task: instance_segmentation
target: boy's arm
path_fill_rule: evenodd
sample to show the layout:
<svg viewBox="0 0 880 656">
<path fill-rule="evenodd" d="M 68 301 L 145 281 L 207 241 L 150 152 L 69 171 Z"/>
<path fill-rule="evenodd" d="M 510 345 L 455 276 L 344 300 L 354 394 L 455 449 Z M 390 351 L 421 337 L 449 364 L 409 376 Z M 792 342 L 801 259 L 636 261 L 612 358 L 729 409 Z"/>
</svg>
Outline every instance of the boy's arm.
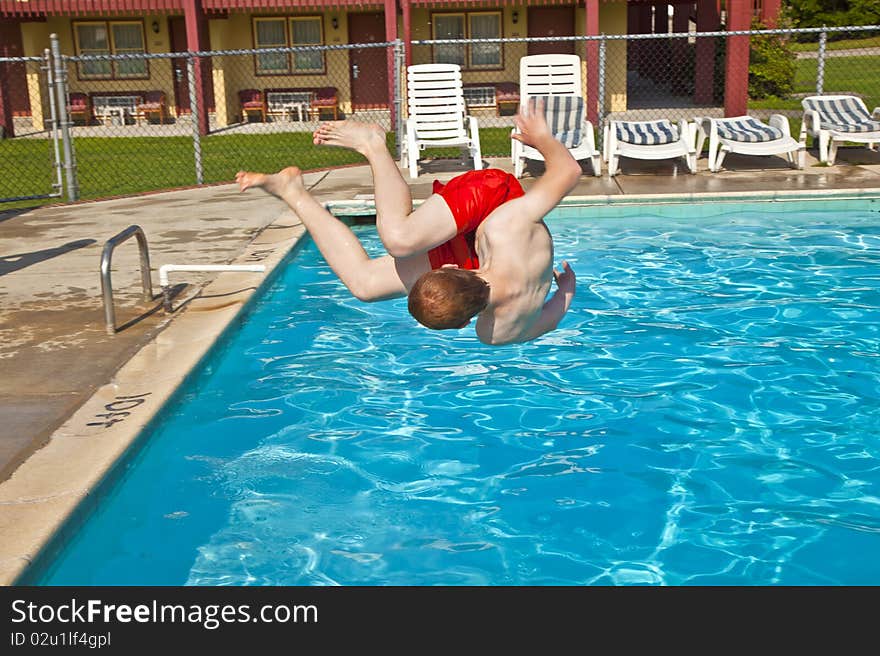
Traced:
<svg viewBox="0 0 880 656">
<path fill-rule="evenodd" d="M 562 261 L 562 274 L 554 269 L 554 274 L 557 284 L 557 289 L 553 296 L 545 303 L 538 318 L 523 338 L 523 341 L 529 341 L 555 329 L 569 308 L 575 293 L 576 279 L 573 271 L 566 261 Z"/>
<path fill-rule="evenodd" d="M 514 120 L 518 129 L 517 133 L 512 134 L 512 138 L 538 150 L 544 158 L 545 172 L 528 190 L 524 196 L 515 200 L 522 208 L 515 215 L 529 222 L 538 222 L 559 203 L 562 198 L 572 190 L 577 183 L 582 173 L 580 166 L 565 146 L 553 136 L 545 118 L 543 101 L 536 101 L 533 97 L 528 104 L 521 107 Z"/>
</svg>

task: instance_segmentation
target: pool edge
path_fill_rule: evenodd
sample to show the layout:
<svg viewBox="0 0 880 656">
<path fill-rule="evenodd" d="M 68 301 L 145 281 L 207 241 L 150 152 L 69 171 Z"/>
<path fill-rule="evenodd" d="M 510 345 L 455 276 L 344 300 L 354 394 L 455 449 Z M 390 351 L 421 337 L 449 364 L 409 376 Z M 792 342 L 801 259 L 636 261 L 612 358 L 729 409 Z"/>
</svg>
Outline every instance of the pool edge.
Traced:
<svg viewBox="0 0 880 656">
<path fill-rule="evenodd" d="M 209 283 L 151 339 L 120 367 L 110 382 L 97 389 L 50 437 L 45 446 L 31 454 L 0 486 L 0 532 L 5 536 L 0 551 L 0 586 L 17 585 L 79 512 L 87 512 L 97 500 L 93 494 L 136 442 L 146 426 L 158 416 L 167 403 L 233 324 L 248 308 L 252 299 L 272 280 L 278 267 L 297 246 L 306 232 L 298 218 L 287 209 L 257 234 L 232 263 L 265 265 L 265 271 L 258 273 L 223 272 Z"/>
</svg>

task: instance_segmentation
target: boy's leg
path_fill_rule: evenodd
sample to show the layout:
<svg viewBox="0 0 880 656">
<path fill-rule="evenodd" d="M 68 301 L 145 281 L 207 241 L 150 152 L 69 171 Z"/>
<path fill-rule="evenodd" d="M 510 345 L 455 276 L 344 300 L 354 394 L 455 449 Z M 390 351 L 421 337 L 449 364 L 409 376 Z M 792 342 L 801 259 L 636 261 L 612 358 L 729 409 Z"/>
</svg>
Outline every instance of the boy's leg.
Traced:
<svg viewBox="0 0 880 656">
<path fill-rule="evenodd" d="M 266 174 L 240 171 L 235 178 L 242 192 L 251 187 L 260 187 L 285 201 L 301 220 L 331 268 L 354 296 L 365 301 L 374 301 L 403 296 L 419 276 L 431 269 L 427 255 L 423 253 L 414 257 L 397 259 L 387 256 L 371 259 L 353 232 L 324 208 L 304 187 L 300 170 L 294 166 L 273 174 Z"/>
<path fill-rule="evenodd" d="M 314 143 L 321 145 L 328 145 L 348 148 L 360 153 L 366 157 L 371 168 L 374 182 L 378 232 L 388 252 L 393 256 L 404 257 L 428 250 L 451 239 L 457 232 L 457 227 L 452 213 L 444 200 L 434 194 L 413 212 L 410 187 L 403 178 L 385 143 L 385 133 L 378 125 L 347 121 L 323 123 L 314 134 Z"/>
</svg>

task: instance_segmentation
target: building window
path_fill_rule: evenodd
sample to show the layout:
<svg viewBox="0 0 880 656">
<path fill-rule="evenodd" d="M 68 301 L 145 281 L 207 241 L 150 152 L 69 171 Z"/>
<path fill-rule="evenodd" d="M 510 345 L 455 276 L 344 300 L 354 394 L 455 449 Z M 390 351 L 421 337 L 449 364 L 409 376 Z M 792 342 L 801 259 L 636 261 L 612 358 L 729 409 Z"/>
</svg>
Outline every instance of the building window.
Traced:
<svg viewBox="0 0 880 656">
<path fill-rule="evenodd" d="M 452 13 L 434 14 L 432 18 L 433 30 L 433 38 L 438 40 L 449 39 L 482 39 L 501 38 L 502 34 L 501 12 L 467 12 L 465 13 Z M 469 44 L 439 44 L 434 46 L 434 62 L 439 63 L 451 63 L 472 69 L 494 69 L 502 67 L 502 43 L 471 43 Z"/>
<path fill-rule="evenodd" d="M 79 22 L 74 24 L 74 30 L 77 53 L 81 55 L 116 55 L 145 53 L 143 27 L 141 22 L 103 21 L 99 22 Z M 79 76 L 83 79 L 110 79 L 143 78 L 149 77 L 147 59 L 124 59 L 122 60 L 105 60 L 85 61 L 79 63 Z"/>
<path fill-rule="evenodd" d="M 297 46 L 323 45 L 322 17 L 283 17 L 281 18 L 254 18 L 254 31 L 255 49 L 282 48 Z M 275 52 L 256 55 L 256 69 L 259 74 L 320 73 L 324 71 L 324 51 L 312 52 Z"/>
</svg>

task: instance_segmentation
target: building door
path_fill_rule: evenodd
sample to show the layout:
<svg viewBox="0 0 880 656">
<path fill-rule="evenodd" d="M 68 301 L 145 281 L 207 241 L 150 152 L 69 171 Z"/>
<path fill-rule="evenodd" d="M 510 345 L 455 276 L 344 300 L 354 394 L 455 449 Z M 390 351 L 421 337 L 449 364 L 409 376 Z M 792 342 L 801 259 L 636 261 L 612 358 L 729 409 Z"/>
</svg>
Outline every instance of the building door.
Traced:
<svg viewBox="0 0 880 656">
<path fill-rule="evenodd" d="M 386 48 L 354 48 L 349 51 L 349 72 L 351 84 L 352 109 L 365 109 L 388 108 L 388 81 L 387 52 Z M 378 43 L 385 42 L 385 18 L 383 13 L 354 13 L 348 15 L 348 39 L 350 44 Z"/>
<path fill-rule="evenodd" d="M 575 7 L 529 7 L 527 15 L 529 37 L 548 37 L 575 36 Z M 540 42 L 528 44 L 528 54 L 575 54 L 575 41 L 558 41 L 556 42 Z"/>
<path fill-rule="evenodd" d="M 27 116 L 31 114 L 25 63 L 5 63 L 3 86 L 3 93 L 8 94 L 5 105 L 12 115 L 4 118 L 10 121 L 12 116 Z M 23 57 L 23 52 L 20 22 L 13 20 L 1 20 L 0 25 L 0 57 Z M 38 67 L 33 64 L 33 71 Z"/>
</svg>

